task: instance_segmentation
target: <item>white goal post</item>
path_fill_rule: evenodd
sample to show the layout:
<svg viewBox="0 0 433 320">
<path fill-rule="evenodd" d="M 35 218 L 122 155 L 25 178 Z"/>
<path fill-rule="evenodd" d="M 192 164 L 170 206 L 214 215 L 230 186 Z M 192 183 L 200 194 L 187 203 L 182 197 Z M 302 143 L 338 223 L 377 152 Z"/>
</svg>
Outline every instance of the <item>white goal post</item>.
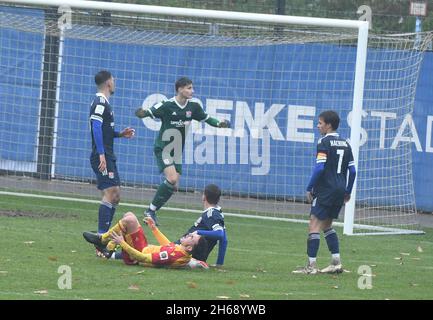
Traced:
<svg viewBox="0 0 433 320">
<path fill-rule="evenodd" d="M 226 171 L 229 180 L 223 189 L 229 199 L 239 204 L 239 212 L 283 218 L 305 218 L 309 207 L 302 204 L 302 197 L 312 166 L 314 154 L 314 127 L 319 110 L 334 109 L 347 116 L 347 123 L 342 130 L 350 139 L 358 174 L 350 200 L 344 208 L 344 234 L 365 234 L 422 233 L 413 221 L 416 212 L 410 158 L 410 144 L 403 138 L 387 150 L 384 146 L 388 141 L 383 124 L 388 118 L 397 129 L 399 119 L 404 119 L 413 109 L 416 82 L 423 51 L 415 49 L 413 36 L 370 36 L 372 52 L 368 57 L 369 30 L 367 21 L 356 21 L 181 8 L 73 0 L 1 0 L 0 5 L 8 4 L 41 10 L 48 8 L 71 8 L 70 26 L 59 31 L 54 120 L 49 175 L 44 179 L 53 182 L 73 181 L 74 186 L 64 193 L 80 195 L 76 185 L 91 178 L 91 171 L 82 169 L 87 160 L 87 149 L 71 138 L 63 138 L 61 134 L 76 124 L 80 129 L 87 118 L 85 108 L 91 100 L 92 82 L 87 82 L 99 68 L 109 69 L 116 64 L 114 74 L 120 84 L 118 93 L 113 97 L 117 128 L 134 122 L 132 97 L 140 96 L 144 105 L 172 95 L 168 88 L 178 75 L 188 75 L 188 67 L 183 66 L 184 58 L 190 59 L 191 72 L 197 94 L 209 114 L 222 110 L 234 111 L 235 129 L 244 129 L 245 123 L 250 130 L 250 154 L 254 144 L 264 147 L 266 135 L 277 140 L 291 141 L 286 147 L 279 141 L 278 146 L 271 150 L 271 164 L 278 169 L 267 180 L 236 175 L 242 163 L 242 148 L 234 152 L 239 156 L 225 168 L 224 161 L 215 163 L 221 167 L 205 162 L 194 165 L 197 173 L 185 169 L 185 208 L 191 202 L 189 195 L 199 192 L 204 184 L 212 182 Z M 0 30 L 4 29 L 7 37 L 19 36 L 23 49 L 31 33 L 48 33 L 45 19 L 32 12 L 32 18 L 20 24 L 19 10 L 0 11 Z M 133 159 L 124 161 L 120 174 L 126 175 L 125 183 L 126 195 L 157 185 L 158 174 L 148 159 L 143 171 L 151 172 L 152 180 L 144 183 L 137 174 L 129 179 L 129 170 L 140 173 L 138 162 Z M 14 181 L 17 172 L 38 171 L 40 158 L 31 161 L 33 169 L 18 170 L 12 156 L 0 158 L 0 168 L 6 173 L 0 177 L 5 180 L 4 189 L 8 191 L 26 189 Z M 387 178 L 379 175 L 394 164 L 403 172 L 388 185 Z M 225 133 L 226 140 L 216 135 L 216 151 L 222 143 L 229 153 L 230 135 L 235 136 L 235 130 Z M 123 149 L 125 159 L 132 152 L 137 159 L 144 156 L 140 147 L 130 146 Z M 68 119 L 70 103 L 79 107 L 80 120 Z M 37 182 L 26 183 L 36 193 L 42 190 L 43 179 L 36 175 Z M 363 139 L 365 132 L 380 145 L 373 150 Z M 380 119 L 382 127 L 377 128 L 377 122 L 363 122 L 366 115 Z M 206 141 L 207 128 L 195 127 L 202 140 Z M 136 75 L 128 84 L 132 73 L 147 70 L 155 76 Z M 189 53 L 176 51 L 177 47 L 203 48 Z M 8 98 L 9 103 L 20 105 L 16 92 Z M 238 63 L 230 66 L 226 82 L 222 73 L 232 60 Z M 287 123 L 286 136 L 281 139 L 280 123 Z M 39 122 L 37 137 L 36 149 L 40 151 L 41 130 Z M 11 141 L 0 141 L 0 150 L 10 148 Z M 129 106 L 118 116 L 116 103 Z M 7 43 L 11 52 L 19 52 L 12 40 Z M 58 159 L 59 153 L 72 153 L 67 160 Z M 388 188 L 397 190 L 390 192 L 391 200 L 382 198 Z M 287 110 L 287 119 L 277 118 L 282 109 Z M 290 194 L 275 192 L 285 189 L 284 184 L 290 185 Z M 280 60 L 299 59 L 299 63 L 287 64 Z M 249 60 L 236 58 L 236 53 L 245 53 Z M 77 153 L 84 155 L 84 163 L 75 159 Z M 111 20 L 105 24 L 103 12 L 108 13 Z M 370 78 L 365 79 L 370 56 Z M 154 123 L 144 122 L 148 129 L 157 127 Z M 257 101 L 247 100 L 253 90 Z M 29 76 L 35 78 L 45 79 L 43 73 Z M 83 91 L 84 101 L 74 89 Z M 193 137 L 193 154 L 198 154 Z M 369 108 L 365 110 L 366 89 Z M 245 179 L 247 183 L 237 185 L 239 179 Z M 209 26 L 209 33 L 205 34 L 203 26 Z M 11 82 L 17 82 L 19 75 L 15 75 Z M 343 109 L 350 98 L 352 104 Z M 290 129 L 294 122 L 299 129 Z M 146 135 L 146 144 L 153 139 Z M 366 148 L 364 159 L 359 155 Z M 254 103 L 255 111 L 247 108 Z M 301 211 L 299 215 L 286 212 Z M 151 86 L 159 80 L 161 85 Z M 361 189 L 361 199 L 356 196 Z"/>
</svg>

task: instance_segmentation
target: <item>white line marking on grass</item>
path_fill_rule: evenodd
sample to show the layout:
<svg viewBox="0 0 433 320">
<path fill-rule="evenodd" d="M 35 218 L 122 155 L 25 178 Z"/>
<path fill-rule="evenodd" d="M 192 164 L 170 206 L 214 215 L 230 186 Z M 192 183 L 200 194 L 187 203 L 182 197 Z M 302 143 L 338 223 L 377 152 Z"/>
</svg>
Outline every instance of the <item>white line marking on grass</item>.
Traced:
<svg viewBox="0 0 433 320">
<path fill-rule="evenodd" d="M 53 196 L 33 194 L 2 191 L 0 191 L 0 194 L 7 195 L 22 197 L 29 197 L 47 199 L 68 201 L 99 204 L 101 200 L 94 200 L 77 198 L 67 197 Z M 244 218 L 267 220 L 276 221 L 284 221 L 296 223 L 309 223 L 309 220 L 278 217 L 259 216 L 246 214 L 230 213 L 225 212 L 224 215 L 237 217 Z M 393 228 L 372 226 L 367 226 L 355 224 L 356 227 L 365 228 L 373 230 L 377 229 L 387 231 L 385 232 L 377 232 L 358 234 L 353 235 L 361 235 L 365 236 L 372 235 L 385 235 L 392 234 L 392 232 L 399 232 L 402 230 Z M 202 210 L 190 209 L 177 208 L 169 207 L 164 207 L 164 210 L 171 211 L 193 213 L 202 213 Z M 126 206 L 142 208 L 147 208 L 149 205 L 145 205 L 130 203 L 122 203 L 122 205 Z M 417 233 L 419 232 L 423 234 L 425 233 L 421 231 L 403 230 L 403 233 L 408 234 Z M 343 227 L 345 223 L 339 222 L 333 222 L 333 226 Z"/>
<path fill-rule="evenodd" d="M 79 198 L 65 197 L 44 195 L 21 193 L 12 192 L 0 191 L 0 194 L 21 197 L 30 197 L 35 198 L 57 200 L 77 202 L 99 204 L 100 200 L 83 199 Z M 297 223 L 308 223 L 308 220 L 298 219 L 294 219 L 278 217 L 271 217 L 259 216 L 244 214 L 232 213 L 228 213 L 224 212 L 224 216 L 231 216 L 245 218 L 260 219 L 264 220 L 285 221 Z M 171 211 L 193 213 L 202 213 L 204 210 L 188 209 L 168 207 L 165 207 L 161 210 Z M 122 202 L 121 205 L 126 206 L 148 209 L 148 205 L 144 205 L 132 203 L 126 203 Z M 343 223 L 336 222 L 335 225 L 339 226 L 343 226 Z"/>
</svg>

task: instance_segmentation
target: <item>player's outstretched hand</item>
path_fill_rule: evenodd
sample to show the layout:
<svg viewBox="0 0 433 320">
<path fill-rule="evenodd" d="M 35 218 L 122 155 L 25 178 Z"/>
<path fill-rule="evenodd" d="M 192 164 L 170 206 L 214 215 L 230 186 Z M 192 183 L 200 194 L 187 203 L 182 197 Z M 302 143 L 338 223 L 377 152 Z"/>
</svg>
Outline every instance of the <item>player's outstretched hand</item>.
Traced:
<svg viewBox="0 0 433 320">
<path fill-rule="evenodd" d="M 146 110 L 140 107 L 141 108 L 136 109 L 135 114 L 138 118 L 144 118 L 145 116 L 145 112 Z"/>
<path fill-rule="evenodd" d="M 148 225 L 151 230 L 154 230 L 156 228 L 155 221 L 150 217 L 146 216 L 145 218 L 144 216 L 143 222 Z"/>
<path fill-rule="evenodd" d="M 230 121 L 229 121 L 225 119 L 223 120 L 220 122 L 219 121 L 218 127 L 221 128 L 230 128 L 231 126 L 231 125 Z"/>
<path fill-rule="evenodd" d="M 188 267 L 192 269 L 199 269 L 197 268 L 204 269 L 209 269 L 209 267 L 207 263 L 203 261 L 198 260 L 193 258 L 192 257 L 188 264 Z"/>
<path fill-rule="evenodd" d="M 134 137 L 135 133 L 135 129 L 131 128 L 132 127 L 128 127 L 124 129 L 121 132 L 121 137 L 130 138 Z"/>
</svg>

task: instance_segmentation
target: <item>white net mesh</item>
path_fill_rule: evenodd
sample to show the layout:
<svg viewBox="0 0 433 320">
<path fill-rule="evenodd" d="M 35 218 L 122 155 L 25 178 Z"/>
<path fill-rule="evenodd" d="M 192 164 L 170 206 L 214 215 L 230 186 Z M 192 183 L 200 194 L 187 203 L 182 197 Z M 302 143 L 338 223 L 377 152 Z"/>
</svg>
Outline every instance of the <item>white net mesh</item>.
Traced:
<svg viewBox="0 0 433 320">
<path fill-rule="evenodd" d="M 308 219 L 309 206 L 302 202 L 313 164 L 318 133 L 315 129 L 318 113 L 328 109 L 338 110 L 342 121 L 338 132 L 344 137 L 350 137 L 349 120 L 353 97 L 357 33 L 352 30 L 257 24 L 199 19 L 165 17 L 73 10 L 71 28 L 65 28 L 61 38 L 56 14 L 52 18 L 45 10 L 0 6 L 0 66 L 3 76 L 0 80 L 0 178 L 2 191 L 66 196 L 99 198 L 89 160 L 91 144 L 88 120 L 90 103 L 95 95 L 93 76 L 101 69 L 111 70 L 116 80 L 116 93 L 110 100 L 114 110 L 117 130 L 130 125 L 135 127 L 137 137 L 130 141 L 119 139 L 114 142 L 122 184 L 122 202 L 149 203 L 162 180 L 153 155 L 153 142 L 159 124 L 147 118 L 143 123 L 133 115 L 138 106 L 147 106 L 174 95 L 174 82 L 181 76 L 188 76 L 193 80 L 197 98 L 210 115 L 231 120 L 233 129 L 216 130 L 206 125 L 194 123 L 186 145 L 180 189 L 165 206 L 188 209 L 201 209 L 200 192 L 208 182 L 218 184 L 224 191 L 222 205 L 227 212 L 285 218 Z M 365 83 L 362 144 L 359 156 L 355 224 L 417 229 L 411 162 L 411 116 L 418 73 L 424 47 L 431 39 L 431 34 L 425 34 L 421 43 L 411 35 L 387 37 L 370 36 Z M 46 60 L 48 54 L 57 56 L 54 64 Z"/>
</svg>

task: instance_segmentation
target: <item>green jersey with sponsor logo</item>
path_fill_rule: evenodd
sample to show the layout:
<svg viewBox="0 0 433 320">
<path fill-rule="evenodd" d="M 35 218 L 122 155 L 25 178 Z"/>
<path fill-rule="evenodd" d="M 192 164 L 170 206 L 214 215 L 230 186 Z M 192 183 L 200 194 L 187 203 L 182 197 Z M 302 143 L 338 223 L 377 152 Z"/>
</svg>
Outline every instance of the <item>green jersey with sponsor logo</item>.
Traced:
<svg viewBox="0 0 433 320">
<path fill-rule="evenodd" d="M 176 137 L 181 139 L 181 147 L 183 152 L 185 141 L 186 129 L 190 124 L 192 120 L 201 121 L 208 120 L 209 116 L 198 103 L 187 100 L 186 105 L 182 106 L 178 103 L 174 97 L 167 101 L 159 103 L 148 109 L 151 117 L 161 119 L 162 124 L 157 138 L 156 139 L 154 145 L 155 149 L 162 149 L 173 141 Z"/>
</svg>

